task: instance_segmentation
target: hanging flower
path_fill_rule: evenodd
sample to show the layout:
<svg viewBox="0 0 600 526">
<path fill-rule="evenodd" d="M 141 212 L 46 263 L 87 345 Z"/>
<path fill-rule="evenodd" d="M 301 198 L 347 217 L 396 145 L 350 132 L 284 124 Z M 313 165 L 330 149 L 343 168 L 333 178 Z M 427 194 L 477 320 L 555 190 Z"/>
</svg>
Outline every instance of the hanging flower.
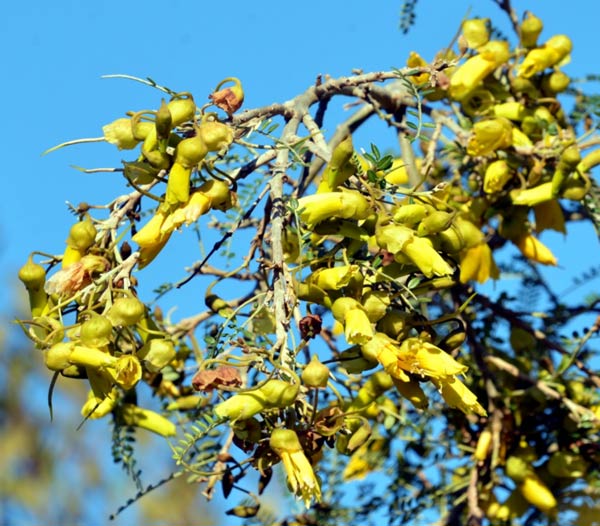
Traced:
<svg viewBox="0 0 600 526">
<path fill-rule="evenodd" d="M 153 411 L 139 407 L 134 404 L 123 404 L 121 415 L 125 424 L 131 426 L 144 428 L 157 434 L 164 437 L 174 436 L 176 433 L 176 427 L 172 422 Z"/>
<path fill-rule="evenodd" d="M 507 148 L 512 145 L 512 125 L 510 121 L 503 117 L 499 117 L 484 120 L 477 122 L 473 127 L 472 134 L 467 146 L 467 153 L 472 156 L 484 156 L 489 155 L 499 150 Z"/>
<path fill-rule="evenodd" d="M 459 380 L 455 377 L 451 376 L 443 379 L 431 379 L 439 390 L 446 403 L 451 407 L 459 409 L 466 414 L 475 413 L 481 416 L 487 416 L 487 412 L 479 403 L 476 396 Z"/>
<path fill-rule="evenodd" d="M 313 499 L 320 503 L 321 497 L 321 491 L 319 483 L 311 465 L 303 450 L 297 435 L 293 430 L 283 429 L 275 429 L 272 433 L 269 444 L 272 450 L 281 458 L 286 474 L 288 483 L 292 492 L 303 500 L 308 509 Z"/>
<path fill-rule="evenodd" d="M 515 243 L 525 257 L 533 261 L 543 264 L 557 266 L 557 260 L 548 247 L 547 247 L 531 234 L 526 234 L 518 239 Z"/>
<path fill-rule="evenodd" d="M 467 249 L 461 254 L 460 269 L 460 279 L 461 283 L 467 283 L 468 281 L 475 280 L 480 283 L 485 283 L 489 278 L 498 279 L 499 275 L 499 270 L 494 261 L 491 249 L 485 241 L 479 244 Z"/>
<path fill-rule="evenodd" d="M 332 311 L 334 318 L 344 326 L 344 332 L 347 342 L 351 344 L 361 344 L 365 343 L 371 339 L 374 333 L 370 320 L 363 306 L 357 301 L 348 297 L 340 297 L 332 304 Z"/>
</svg>

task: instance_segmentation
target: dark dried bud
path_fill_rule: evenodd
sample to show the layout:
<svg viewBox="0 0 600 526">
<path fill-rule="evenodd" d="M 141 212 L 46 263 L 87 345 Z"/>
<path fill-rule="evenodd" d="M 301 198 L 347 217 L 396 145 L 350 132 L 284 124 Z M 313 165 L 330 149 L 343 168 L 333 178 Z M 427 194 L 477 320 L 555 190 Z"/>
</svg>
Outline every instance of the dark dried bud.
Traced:
<svg viewBox="0 0 600 526">
<path fill-rule="evenodd" d="M 320 316 L 311 314 L 308 314 L 300 320 L 299 324 L 299 328 L 302 339 L 307 340 L 314 338 L 321 332 L 322 324 L 322 320 Z"/>
</svg>

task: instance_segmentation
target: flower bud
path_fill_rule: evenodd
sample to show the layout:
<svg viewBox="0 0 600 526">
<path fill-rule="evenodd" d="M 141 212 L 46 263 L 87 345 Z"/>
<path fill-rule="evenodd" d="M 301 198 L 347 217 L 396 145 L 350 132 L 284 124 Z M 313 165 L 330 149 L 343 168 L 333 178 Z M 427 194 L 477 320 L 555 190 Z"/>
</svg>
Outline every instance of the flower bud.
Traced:
<svg viewBox="0 0 600 526">
<path fill-rule="evenodd" d="M 160 107 L 156 113 L 155 124 L 157 137 L 159 140 L 168 138 L 170 134 L 173 125 L 172 122 L 172 116 L 167 104 L 165 102 L 162 98 Z"/>
<path fill-rule="evenodd" d="M 377 367 L 378 362 L 369 360 L 363 357 L 358 347 L 354 346 L 341 352 L 339 355 L 339 365 L 345 369 L 349 374 L 359 374 L 363 372 Z"/>
<path fill-rule="evenodd" d="M 329 377 L 329 368 L 320 361 L 317 355 L 313 355 L 309 364 L 304 369 L 301 376 L 303 382 L 307 387 L 316 388 L 326 388 Z"/>
<path fill-rule="evenodd" d="M 140 321 L 145 314 L 146 308 L 143 302 L 136 298 L 132 297 L 122 297 L 116 299 L 109 310 L 106 316 L 110 320 L 114 327 L 121 326 L 131 326 Z"/>
<path fill-rule="evenodd" d="M 360 301 L 369 319 L 373 323 L 375 323 L 384 317 L 391 302 L 389 294 L 387 291 L 373 290 L 367 290 L 363 295 Z"/>
<path fill-rule="evenodd" d="M 561 71 L 555 71 L 549 75 L 544 76 L 542 80 L 542 88 L 547 95 L 553 96 L 559 93 L 563 92 L 569 87 L 570 83 L 570 77 Z"/>
<path fill-rule="evenodd" d="M 407 400 L 417 409 L 425 410 L 428 406 L 428 397 L 421 387 L 418 381 L 412 378 L 407 381 L 402 380 L 396 377 L 392 377 L 392 381 L 398 392 L 403 398 Z"/>
<path fill-rule="evenodd" d="M 233 129 L 229 126 L 218 121 L 215 114 L 206 114 L 197 129 L 197 133 L 204 143 L 209 152 L 223 152 L 227 150 L 233 141 L 234 137 Z"/>
<path fill-rule="evenodd" d="M 164 437 L 174 436 L 176 433 L 176 428 L 174 424 L 157 413 L 150 410 L 141 408 L 133 404 L 123 404 L 121 415 L 125 424 L 146 429 Z"/>
<path fill-rule="evenodd" d="M 69 359 L 75 345 L 73 342 L 59 342 L 44 351 L 44 361 L 47 368 L 53 371 L 61 371 L 72 365 Z"/>
<path fill-rule="evenodd" d="M 474 458 L 479 461 L 483 461 L 487 458 L 492 446 L 492 440 L 493 436 L 491 430 L 487 429 L 484 429 L 479 436 L 474 454 Z"/>
<path fill-rule="evenodd" d="M 557 501 L 552 493 L 535 472 L 530 472 L 518 486 L 519 491 L 528 502 L 547 514 L 554 514 L 557 506 Z"/>
<path fill-rule="evenodd" d="M 173 127 L 179 126 L 189 121 L 193 121 L 196 110 L 196 105 L 192 96 L 188 93 L 181 93 L 176 95 L 167 105 L 169 111 L 171 116 L 171 123 Z"/>
<path fill-rule="evenodd" d="M 335 319 L 344 325 L 344 332 L 347 342 L 351 344 L 361 344 L 365 343 L 371 339 L 374 333 L 368 316 L 363 306 L 357 301 L 349 297 L 343 297 L 336 299 L 332 306 L 332 313 Z"/>
<path fill-rule="evenodd" d="M 462 27 L 462 32 L 470 48 L 475 49 L 480 47 L 489 41 L 489 36 L 488 23 L 487 19 L 475 19 L 464 20 Z"/>
<path fill-rule="evenodd" d="M 310 195 L 302 197 L 298 201 L 298 209 L 301 220 L 310 227 L 315 225 L 320 222 L 333 217 L 358 220 L 366 218 L 371 212 L 371 207 L 368 201 L 359 193 L 355 191 L 338 191 Z"/>
<path fill-rule="evenodd" d="M 538 37 L 543 29 L 543 22 L 529 11 L 525 13 L 525 17 L 520 27 L 521 46 L 528 48 L 536 47 Z"/>
<path fill-rule="evenodd" d="M 508 182 L 512 179 L 513 175 L 508 164 L 505 160 L 497 160 L 488 165 L 485 172 L 483 189 L 485 193 L 496 193 L 501 191 Z"/>
<path fill-rule="evenodd" d="M 472 135 L 468 142 L 467 153 L 472 156 L 482 156 L 489 155 L 498 150 L 507 148 L 512 145 L 512 126 L 509 120 L 505 118 L 499 117 L 476 122 L 472 130 Z"/>
<path fill-rule="evenodd" d="M 32 256 L 30 256 L 25 265 L 22 266 L 18 273 L 18 277 L 23 283 L 28 291 L 34 291 L 43 290 L 46 279 L 46 273 L 44 267 L 34 262 Z"/>
<path fill-rule="evenodd" d="M 432 212 L 421 221 L 417 229 L 417 236 L 423 237 L 437 234 L 449 228 L 454 217 L 454 214 L 438 210 Z"/>
<path fill-rule="evenodd" d="M 413 203 L 409 204 L 401 204 L 395 211 L 393 217 L 395 222 L 404 224 L 408 226 L 412 226 L 420 222 L 427 214 L 427 207 L 420 203 Z"/>
<path fill-rule="evenodd" d="M 97 231 L 88 215 L 84 220 L 75 223 L 71 228 L 65 244 L 70 247 L 79 251 L 84 252 L 93 245 L 97 234 Z"/>
<path fill-rule="evenodd" d="M 401 341 L 406 337 L 411 327 L 409 323 L 412 317 L 411 314 L 405 311 L 395 310 L 390 310 L 382 319 L 378 321 L 377 326 L 378 331 L 382 332 L 394 339 Z"/>
<path fill-rule="evenodd" d="M 87 346 L 99 348 L 104 347 L 110 344 L 111 340 L 113 325 L 107 317 L 93 314 L 91 318 L 87 320 L 81 325 L 80 332 L 80 337 L 81 343 Z"/>
<path fill-rule="evenodd" d="M 159 338 L 149 340 L 137 353 L 139 359 L 144 360 L 144 365 L 147 370 L 151 372 L 158 372 L 170 363 L 176 357 L 176 352 L 173 344 L 170 340 Z"/>
<path fill-rule="evenodd" d="M 187 169 L 193 169 L 198 163 L 204 159 L 208 152 L 207 146 L 202 138 L 198 133 L 198 127 L 196 127 L 196 135 L 192 137 L 184 139 L 176 145 L 175 164 L 178 164 Z"/>
</svg>

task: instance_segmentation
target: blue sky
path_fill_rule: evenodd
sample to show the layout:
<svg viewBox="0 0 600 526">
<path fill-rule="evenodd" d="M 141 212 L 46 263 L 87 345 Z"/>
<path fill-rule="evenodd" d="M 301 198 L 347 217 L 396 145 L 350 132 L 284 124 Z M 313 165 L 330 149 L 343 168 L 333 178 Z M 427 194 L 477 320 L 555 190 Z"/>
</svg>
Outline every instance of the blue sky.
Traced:
<svg viewBox="0 0 600 526">
<path fill-rule="evenodd" d="M 400 1 L 363 2 L 358 0 L 286 2 L 272 0 L 249 2 L 124 1 L 104 0 L 89 2 L 69 0 L 50 2 L 37 0 L 5 3 L 2 9 L 3 26 L 0 35 L 2 59 L 2 145 L 4 202 L 0 209 L 0 265 L 5 286 L 11 287 L 17 270 L 32 249 L 61 254 L 73 216 L 68 213 L 64 201 L 103 203 L 126 189 L 116 174 L 80 174 L 69 165 L 89 167 L 117 166 L 123 156 L 106 144 L 75 146 L 41 157 L 41 151 L 68 139 L 101 136 L 101 126 L 131 110 L 157 107 L 161 98 L 159 92 L 130 81 L 100 79 L 105 74 L 124 73 L 153 79 L 176 90 L 191 91 L 200 102 L 224 77 L 237 76 L 244 82 L 247 108 L 284 101 L 303 91 L 320 74 L 343 75 L 358 67 L 366 71 L 402 67 L 411 49 L 428 59 L 450 42 L 465 14 L 494 17 L 508 35 L 508 23 L 491 0 L 421 0 L 417 8 L 417 23 L 406 37 L 398 29 Z M 572 63 L 564 68 L 572 77 L 598 72 L 597 37 L 597 13 L 590 12 L 591 1 L 575 0 L 566 2 L 514 1 L 518 13 L 527 7 L 544 20 L 543 40 L 557 33 L 568 33 L 574 44 Z M 596 234 L 584 225 L 567 245 L 557 236 L 560 267 L 551 273 L 559 281 L 576 269 L 585 270 L 598 260 Z M 391 141 L 374 135 L 356 146 L 368 148 L 368 142 Z"/>
</svg>

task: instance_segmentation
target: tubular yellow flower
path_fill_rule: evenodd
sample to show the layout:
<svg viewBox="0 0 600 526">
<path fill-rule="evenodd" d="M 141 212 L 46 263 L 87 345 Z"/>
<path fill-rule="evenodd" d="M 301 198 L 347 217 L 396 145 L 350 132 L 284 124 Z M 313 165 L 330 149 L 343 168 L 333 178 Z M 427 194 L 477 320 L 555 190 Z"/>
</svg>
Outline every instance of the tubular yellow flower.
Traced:
<svg viewBox="0 0 600 526">
<path fill-rule="evenodd" d="M 393 380 L 389 374 L 384 371 L 377 371 L 370 376 L 365 383 L 359 390 L 351 404 L 348 406 L 347 411 L 351 412 L 355 411 L 359 411 L 366 408 L 380 396 L 393 386 Z"/>
<path fill-rule="evenodd" d="M 467 146 L 467 153 L 472 156 L 484 156 L 492 154 L 497 150 L 508 148 L 512 145 L 512 132 L 513 128 L 511 122 L 507 119 L 499 116 L 498 118 L 488 119 L 477 122 L 473 127 L 472 134 Z"/>
<path fill-rule="evenodd" d="M 328 192 L 310 195 L 303 197 L 298 200 L 298 205 L 301 220 L 309 226 L 313 226 L 320 222 L 333 217 L 358 220 L 366 218 L 371 212 L 371 208 L 369 202 L 360 193 L 353 191 L 343 191 L 339 192 Z"/>
<path fill-rule="evenodd" d="M 475 413 L 481 416 L 487 416 L 487 412 L 479 403 L 475 395 L 459 380 L 455 377 L 447 377 L 439 380 L 434 378 L 432 380 L 440 392 L 447 404 L 451 407 L 459 409 L 466 414 Z"/>
<path fill-rule="evenodd" d="M 489 278 L 498 279 L 499 275 L 499 270 L 494 261 L 491 249 L 487 243 L 483 242 L 473 247 L 467 249 L 461 254 L 460 269 L 460 279 L 461 283 L 467 283 L 468 281 L 475 280 L 480 283 L 486 282 Z"/>
<path fill-rule="evenodd" d="M 426 409 L 428 406 L 428 397 L 422 389 L 418 381 L 411 379 L 407 382 L 400 380 L 397 378 L 391 378 L 396 388 L 400 395 L 411 403 L 416 409 Z"/>
<path fill-rule="evenodd" d="M 541 72 L 547 68 L 557 65 L 569 55 L 572 49 L 572 44 L 570 39 L 564 35 L 555 35 L 546 42 L 543 47 L 532 49 L 525 58 L 518 71 L 518 75 L 525 78 L 529 78 L 536 74 Z"/>
<path fill-rule="evenodd" d="M 264 410 L 289 407 L 294 402 L 299 392 L 299 386 L 277 379 L 272 379 L 265 383 L 261 388 L 237 394 L 215 406 L 214 411 L 219 418 L 227 418 L 234 422 L 238 420 L 245 420 Z"/>
<path fill-rule="evenodd" d="M 347 137 L 336 146 L 332 153 L 332 158 L 323 172 L 320 183 L 317 190 L 317 193 L 333 192 L 349 178 L 354 172 L 354 167 L 350 161 L 354 152 L 351 134 Z"/>
<path fill-rule="evenodd" d="M 272 433 L 269 444 L 272 450 L 281 458 L 286 474 L 288 483 L 293 493 L 298 497 L 302 499 L 308 509 L 313 500 L 321 501 L 321 492 L 319 483 L 315 475 L 311 465 L 303 450 L 297 435 L 294 431 L 286 429 L 275 429 Z"/>
<path fill-rule="evenodd" d="M 368 360 L 379 362 L 384 368 L 386 373 L 393 377 L 406 382 L 410 381 L 410 378 L 399 364 L 398 356 L 400 352 L 399 349 L 399 343 L 383 333 L 377 332 L 370 340 L 361 346 L 361 351 L 364 357 Z"/>
<path fill-rule="evenodd" d="M 499 66 L 508 60 L 510 54 L 508 42 L 496 41 L 491 41 L 479 48 L 479 54 L 470 58 L 461 66 L 455 71 L 450 80 L 449 94 L 452 99 L 460 101 L 466 97 L 483 82 L 483 80 Z"/>
<path fill-rule="evenodd" d="M 119 150 L 126 149 L 133 149 L 141 142 L 138 133 L 145 134 L 153 127 L 153 123 L 141 121 L 136 124 L 136 134 L 134 131 L 131 118 L 120 118 L 102 127 L 105 140 L 111 144 L 117 146 Z"/>
<path fill-rule="evenodd" d="M 353 344 L 363 344 L 369 341 L 373 337 L 374 331 L 368 316 L 363 306 L 357 301 L 348 297 L 340 297 L 332 304 L 332 312 L 335 319 L 343 324 L 345 337 L 348 343 Z"/>
<path fill-rule="evenodd" d="M 116 384 L 126 390 L 130 390 L 138 383 L 142 376 L 142 368 L 138 358 L 133 355 L 123 355 L 116 359 L 113 365 L 107 369 L 108 374 L 112 377 Z"/>
<path fill-rule="evenodd" d="M 515 205 L 534 206 L 552 199 L 553 198 L 552 189 L 552 182 L 546 182 L 538 185 L 532 188 L 522 189 L 516 189 L 510 192 L 510 196 L 513 204 Z"/>
<path fill-rule="evenodd" d="M 133 404 L 124 404 L 122 408 L 122 417 L 126 425 L 144 428 L 161 436 L 165 437 L 174 436 L 176 433 L 176 427 L 172 422 L 153 411 L 139 407 Z"/>
<path fill-rule="evenodd" d="M 117 397 L 117 393 L 114 389 L 104 397 L 97 396 L 92 389 L 88 392 L 88 397 L 81 410 L 81 414 L 84 418 L 95 419 L 101 418 L 112 412 L 116 404 Z"/>
<path fill-rule="evenodd" d="M 139 350 L 138 355 L 139 358 L 144 361 L 145 368 L 151 372 L 158 372 L 170 363 L 176 357 L 176 352 L 172 342 L 163 338 L 155 338 L 146 342 L 143 347 Z"/>
<path fill-rule="evenodd" d="M 405 255 L 410 261 L 416 265 L 423 274 L 427 277 L 450 275 L 453 273 L 453 269 L 434 248 L 430 240 L 426 238 L 418 237 L 412 229 L 402 225 L 395 225 L 391 224 L 377 229 L 376 237 L 377 243 L 380 247 L 394 254 L 397 261 L 402 261 L 401 255 Z"/>
<path fill-rule="evenodd" d="M 549 249 L 534 236 L 531 234 L 527 234 L 518 239 L 515 243 L 524 256 L 531 260 L 543 264 L 557 266 L 557 261 L 555 257 Z"/>
<path fill-rule="evenodd" d="M 544 230 L 551 229 L 566 234 L 565 220 L 563 212 L 558 200 L 554 199 L 536 205 L 534 206 L 535 226 L 536 232 L 539 234 Z"/>
<path fill-rule="evenodd" d="M 415 68 L 424 67 L 428 65 L 426 61 L 417 53 L 413 51 L 411 51 L 407 60 L 406 65 L 410 68 Z M 419 75 L 414 75 L 409 77 L 412 83 L 419 85 L 423 84 L 430 79 L 430 73 L 423 73 Z"/>
<path fill-rule="evenodd" d="M 131 239 L 140 246 L 148 248 L 156 245 L 163 241 L 164 237 L 165 237 L 162 232 L 162 226 L 167 216 L 164 212 L 159 209 L 154 215 Z"/>
<path fill-rule="evenodd" d="M 451 356 L 433 344 L 416 337 L 412 337 L 404 340 L 399 347 L 398 365 L 407 372 L 424 375 L 433 378 L 444 378 L 450 376 L 464 373 L 468 368 L 458 362 Z"/>
<path fill-rule="evenodd" d="M 485 172 L 483 188 L 485 193 L 493 193 L 500 192 L 512 177 L 512 173 L 508 164 L 505 160 L 497 160 L 488 165 Z"/>
<path fill-rule="evenodd" d="M 353 264 L 351 265 L 345 265 L 328 268 L 324 268 L 318 269 L 309 276 L 307 281 L 324 290 L 339 290 L 346 287 L 351 286 L 355 288 L 362 285 L 363 277 L 358 265 Z"/>
</svg>

